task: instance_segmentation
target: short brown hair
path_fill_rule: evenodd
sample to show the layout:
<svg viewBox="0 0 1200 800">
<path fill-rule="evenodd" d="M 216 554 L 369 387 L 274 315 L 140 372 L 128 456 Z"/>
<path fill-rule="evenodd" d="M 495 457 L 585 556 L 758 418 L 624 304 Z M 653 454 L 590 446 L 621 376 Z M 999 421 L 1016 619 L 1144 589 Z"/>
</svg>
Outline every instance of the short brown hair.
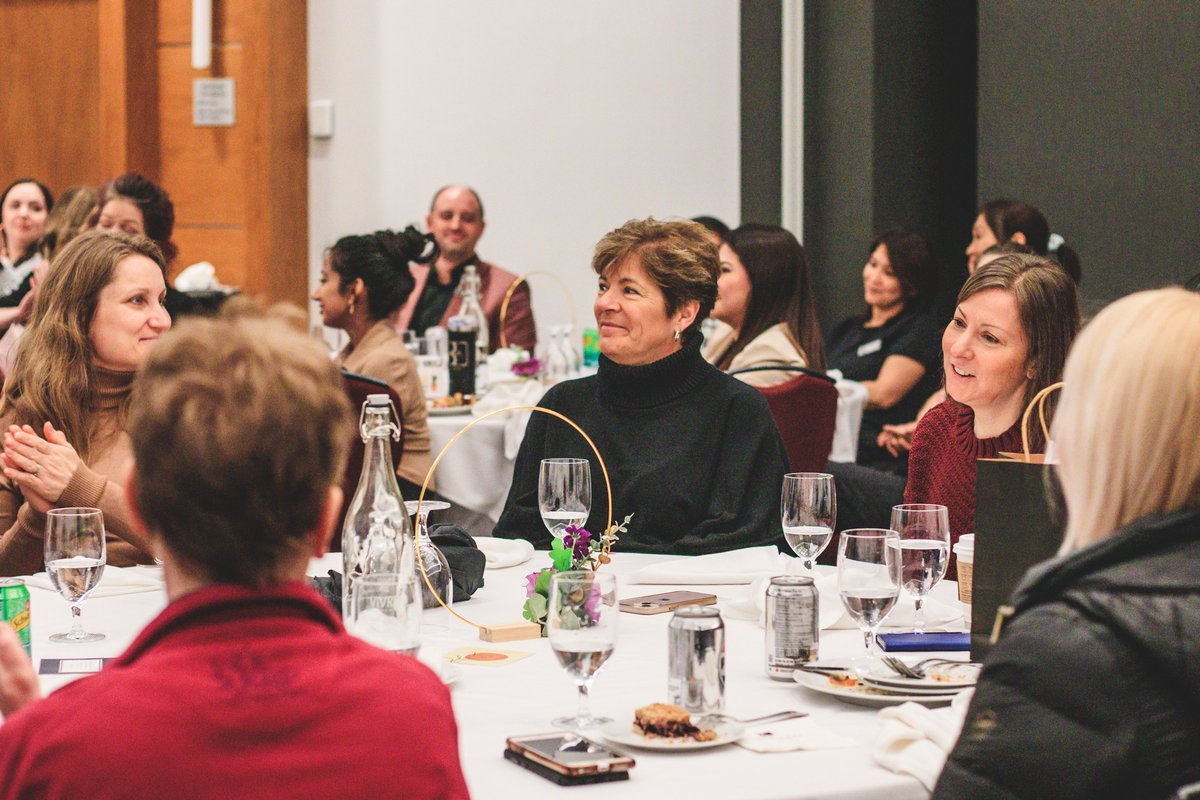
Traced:
<svg viewBox="0 0 1200 800">
<path fill-rule="evenodd" d="M 214 581 L 261 587 L 278 581 L 280 561 L 301 549 L 320 516 L 329 487 L 339 484 L 346 460 L 351 412 L 336 367 L 320 345 L 276 319 L 245 317 L 229 320 L 190 318 L 167 335 L 153 350 L 135 381 L 129 425 L 134 454 L 136 503 L 145 522 L 184 563 Z"/>
<path fill-rule="evenodd" d="M 1037 392 L 1060 380 L 1068 352 L 1080 326 L 1077 285 L 1064 269 L 1051 259 L 1042 256 L 1014 254 L 1002 256 L 979 268 L 967 279 L 957 298 L 958 305 L 975 294 L 988 289 L 1000 289 L 1010 292 L 1016 300 L 1020 321 L 1028 343 L 1028 361 L 1034 365 L 1034 376 L 1026 390 L 1023 403 L 1026 407 Z M 1033 438 L 1040 445 L 1042 437 L 1039 425 L 1031 425 Z M 1046 400 L 1046 409 L 1052 413 L 1055 397 Z"/>
<path fill-rule="evenodd" d="M 705 228 L 697 222 L 680 220 L 664 221 L 649 218 L 641 220 L 631 220 L 604 236 L 597 244 L 592 263 L 593 271 L 602 276 L 613 266 L 635 255 L 647 273 L 665 295 L 667 316 L 673 314 L 685 303 L 692 300 L 699 301 L 699 312 L 687 332 L 696 331 L 711 311 L 716 300 L 719 271 L 718 248 Z"/>
</svg>

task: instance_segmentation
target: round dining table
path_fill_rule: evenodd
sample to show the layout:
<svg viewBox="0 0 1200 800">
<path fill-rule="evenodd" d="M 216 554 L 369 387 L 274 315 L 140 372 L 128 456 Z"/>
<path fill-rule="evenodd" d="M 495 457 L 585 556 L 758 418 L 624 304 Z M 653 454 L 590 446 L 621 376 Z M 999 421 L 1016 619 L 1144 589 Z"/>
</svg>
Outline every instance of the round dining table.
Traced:
<svg viewBox="0 0 1200 800">
<path fill-rule="evenodd" d="M 769 800 L 788 798 L 884 798 L 894 800 L 929 796 L 917 779 L 885 770 L 871 758 L 880 727 L 877 710 L 849 704 L 789 682 L 770 679 L 764 671 L 764 631 L 755 622 L 726 615 L 726 713 L 743 719 L 789 709 L 806 711 L 815 723 L 853 742 L 851 746 L 775 753 L 754 752 L 733 744 L 705 750 L 670 752 L 625 749 L 636 761 L 629 780 L 566 790 L 591 797 L 630 800 L 673 798 L 739 798 Z M 450 688 L 458 726 L 462 766 L 474 799 L 533 797 L 556 791 L 547 780 L 502 758 L 507 737 L 551 732 L 550 719 L 575 712 L 576 686 L 559 665 L 545 638 L 495 643 L 481 642 L 477 630 L 439 608 L 426 610 L 422 658 L 436 664 Z M 50 590 L 30 586 L 34 659 L 66 659 L 68 668 L 95 668 L 103 658 L 118 656 L 166 603 L 164 590 L 133 587 L 125 594 L 114 575 L 113 587 L 102 587 L 82 605 L 85 629 L 106 634 L 104 641 L 82 644 L 51 643 L 48 635 L 70 627 L 68 603 Z M 667 701 L 667 629 L 671 613 L 646 616 L 622 613 L 614 654 L 596 678 L 590 695 L 593 713 L 632 723 L 634 709 L 650 703 Z M 538 552 L 526 563 L 485 572 L 485 585 L 468 601 L 455 604 L 456 611 L 483 626 L 520 622 L 527 574 L 547 564 L 547 554 Z M 623 598 L 684 587 L 717 595 L 719 608 L 735 602 L 748 591 L 747 585 L 667 586 L 633 585 L 626 580 L 638 569 L 670 557 L 616 553 L 608 568 L 618 576 L 618 595 Z M 821 661 L 843 661 L 863 650 L 862 634 L 849 630 L 822 630 L 819 644 Z M 444 657 L 464 648 L 509 651 L 519 657 L 502 663 L 464 661 L 450 665 Z M 341 570 L 340 554 L 332 554 L 310 564 L 310 575 L 325 575 L 329 569 Z M 42 692 L 50 692 L 80 675 L 39 675 Z M 955 596 L 955 584 L 943 580 L 933 592 L 944 601 Z M 132 568 L 152 579 L 159 567 Z M 407 751 L 414 758 L 420 751 L 415 742 Z"/>
</svg>

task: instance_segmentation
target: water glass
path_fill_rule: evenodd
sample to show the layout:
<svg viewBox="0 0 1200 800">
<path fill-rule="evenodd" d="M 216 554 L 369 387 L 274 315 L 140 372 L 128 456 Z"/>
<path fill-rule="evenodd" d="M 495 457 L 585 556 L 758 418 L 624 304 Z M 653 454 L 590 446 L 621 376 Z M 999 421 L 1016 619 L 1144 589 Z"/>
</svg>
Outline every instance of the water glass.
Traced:
<svg viewBox="0 0 1200 800">
<path fill-rule="evenodd" d="M 615 575 L 606 572 L 569 571 L 555 574 L 551 580 L 547 620 L 547 627 L 550 644 L 561 665 L 575 681 L 579 692 L 578 713 L 573 717 L 560 717 L 551 722 L 557 727 L 572 729 L 591 727 L 611 721 L 607 718 L 592 717 L 589 706 L 589 691 L 595 676 L 611 656 L 616 642 L 618 615 Z"/>
<path fill-rule="evenodd" d="M 68 633 L 56 633 L 49 637 L 52 642 L 92 642 L 104 640 L 105 634 L 84 632 L 81 622 L 81 604 L 97 586 L 103 574 L 106 561 L 106 539 L 102 511 L 95 508 L 72 507 L 68 508 L 50 509 L 47 513 L 44 547 L 45 566 L 51 582 L 71 606 L 72 626 Z"/>
<path fill-rule="evenodd" d="M 899 537 L 896 531 L 887 529 L 849 529 L 840 534 L 837 562 L 838 589 L 844 608 L 863 633 L 866 661 L 869 665 L 872 642 L 877 629 L 895 606 L 900 592 L 900 570 Z"/>
<path fill-rule="evenodd" d="M 552 536 L 561 538 L 565 528 L 571 525 L 582 527 L 586 522 L 590 512 L 591 494 L 590 464 L 586 459 L 572 458 L 550 458 L 541 460 L 540 467 L 538 494 L 540 514 L 544 523 Z"/>
<path fill-rule="evenodd" d="M 812 571 L 815 560 L 826 547 L 832 538 L 836 517 L 836 490 L 833 476 L 825 473 L 789 473 L 784 476 L 781 503 L 781 515 L 784 537 L 791 548 L 803 561 L 806 569 Z"/>
<path fill-rule="evenodd" d="M 419 572 L 415 570 L 408 572 L 387 572 L 369 573 L 358 577 L 353 583 L 350 619 L 346 621 L 348 630 L 359 638 L 385 650 L 415 656 L 420 649 L 423 602 Z"/>
<path fill-rule="evenodd" d="M 947 508 L 943 505 L 927 504 L 904 504 L 894 506 L 891 515 L 891 527 L 898 532 L 900 539 L 903 589 L 914 598 L 916 611 L 914 622 L 914 633 L 924 633 L 924 622 L 923 599 L 945 575 L 949 563 L 950 549 L 950 533 Z"/>
</svg>

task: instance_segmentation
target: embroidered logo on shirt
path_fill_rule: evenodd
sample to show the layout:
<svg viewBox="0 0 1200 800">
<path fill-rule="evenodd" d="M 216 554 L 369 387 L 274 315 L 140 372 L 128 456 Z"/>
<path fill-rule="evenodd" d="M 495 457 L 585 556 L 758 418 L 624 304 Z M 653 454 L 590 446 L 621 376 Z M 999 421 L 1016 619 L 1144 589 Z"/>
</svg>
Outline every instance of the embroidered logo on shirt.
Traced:
<svg viewBox="0 0 1200 800">
<path fill-rule="evenodd" d="M 861 357 L 880 351 L 882 347 L 882 339 L 877 339 L 861 345 L 857 348 L 857 355 Z"/>
<path fill-rule="evenodd" d="M 270 663 L 259 654 L 251 652 L 242 652 L 226 657 L 210 659 L 210 668 L 222 694 L 227 697 L 254 700 L 270 700 L 298 694 L 293 671 Z"/>
</svg>

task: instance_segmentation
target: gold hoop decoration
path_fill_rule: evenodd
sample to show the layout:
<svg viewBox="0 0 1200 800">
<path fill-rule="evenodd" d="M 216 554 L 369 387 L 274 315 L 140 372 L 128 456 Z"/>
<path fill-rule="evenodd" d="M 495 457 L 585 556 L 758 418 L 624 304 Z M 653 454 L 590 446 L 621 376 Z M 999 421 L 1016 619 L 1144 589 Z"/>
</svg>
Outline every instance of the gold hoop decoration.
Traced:
<svg viewBox="0 0 1200 800">
<path fill-rule="evenodd" d="M 428 486 L 437 467 L 443 457 L 459 438 L 477 424 L 489 418 L 503 413 L 515 411 L 527 411 L 544 413 L 564 421 L 578 432 L 588 444 L 598 460 L 604 479 L 606 495 L 608 500 L 607 520 L 604 531 L 609 530 L 612 526 L 613 504 L 609 475 L 604 460 L 594 442 L 580 426 L 560 412 L 538 406 L 512 406 L 499 409 L 477 417 L 455 434 L 441 450 L 431 465 L 423 481 L 418 499 L 417 514 L 419 514 Z M 433 586 L 425 570 L 423 562 L 418 553 L 416 560 L 425 583 L 438 603 L 457 619 L 485 632 L 488 626 L 481 625 L 466 618 L 444 603 Z M 603 540 L 602 553 L 607 554 L 610 549 L 609 541 Z"/>
<path fill-rule="evenodd" d="M 573 297 L 564 281 L 558 276 L 548 271 L 534 270 L 520 276 L 510 285 L 506 292 L 500 307 L 499 320 L 500 348 L 508 347 L 505 330 L 505 325 L 508 307 L 512 297 L 518 287 L 523 283 L 528 283 L 527 278 L 534 275 L 546 276 L 558 283 L 567 299 L 567 305 L 571 318 L 572 327 L 576 327 L 576 321 Z"/>
</svg>

